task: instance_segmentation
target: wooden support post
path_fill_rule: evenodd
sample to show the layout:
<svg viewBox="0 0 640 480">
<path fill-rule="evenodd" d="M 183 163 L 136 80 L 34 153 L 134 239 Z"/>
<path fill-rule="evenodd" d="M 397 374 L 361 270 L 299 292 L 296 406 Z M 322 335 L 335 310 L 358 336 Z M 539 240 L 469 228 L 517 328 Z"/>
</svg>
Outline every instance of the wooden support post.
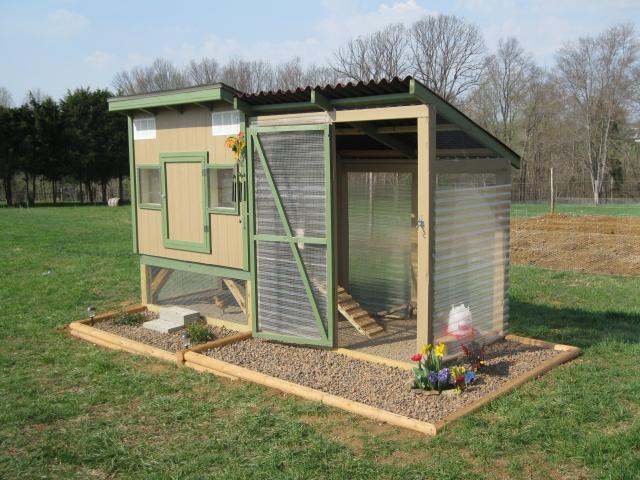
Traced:
<svg viewBox="0 0 640 480">
<path fill-rule="evenodd" d="M 550 213 L 553 215 L 555 212 L 555 199 L 554 186 L 554 182 L 553 167 L 551 167 L 550 170 Z"/>
<path fill-rule="evenodd" d="M 507 315 L 509 298 L 507 294 L 508 288 L 508 277 L 510 233 L 510 228 L 505 231 L 499 230 L 495 232 L 494 241 L 494 257 L 495 261 L 494 274 L 494 329 L 502 334 L 506 334 L 509 324 Z M 497 185 L 507 185 L 511 186 L 511 173 L 509 163 L 504 159 L 504 164 L 506 168 L 495 172 L 496 176 Z M 500 308 L 496 307 L 498 305 L 502 306 Z"/>
<path fill-rule="evenodd" d="M 417 117 L 418 171 L 418 203 L 417 212 L 418 238 L 417 313 L 417 333 L 416 344 L 418 351 L 424 343 L 433 343 L 433 289 L 434 237 L 434 207 L 433 200 L 435 192 L 436 131 L 436 114 L 435 107 L 428 105 L 426 116 Z M 419 226 L 424 222 L 424 227 Z"/>
<path fill-rule="evenodd" d="M 147 265 L 140 263 L 140 277 L 141 281 L 140 285 L 141 299 L 141 304 L 146 305 L 150 303 L 149 292 L 149 284 L 147 275 L 148 273 L 148 269 Z"/>
</svg>

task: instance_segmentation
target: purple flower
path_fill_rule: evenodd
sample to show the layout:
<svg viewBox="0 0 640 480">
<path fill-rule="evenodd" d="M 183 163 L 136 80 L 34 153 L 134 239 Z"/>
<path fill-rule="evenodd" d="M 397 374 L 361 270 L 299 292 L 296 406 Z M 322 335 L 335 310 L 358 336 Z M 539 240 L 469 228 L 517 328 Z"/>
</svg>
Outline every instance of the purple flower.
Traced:
<svg viewBox="0 0 640 480">
<path fill-rule="evenodd" d="M 474 372 L 469 370 L 470 371 L 466 371 L 464 375 L 465 380 L 465 384 L 469 384 L 475 381 L 476 377 Z"/>
<path fill-rule="evenodd" d="M 428 374 L 427 380 L 428 378 L 429 383 L 433 385 L 436 385 L 438 381 L 438 375 L 436 372 L 432 371 Z"/>
<path fill-rule="evenodd" d="M 437 377 L 438 382 L 442 384 L 445 384 L 449 382 L 450 374 L 450 369 L 445 367 L 438 372 Z"/>
</svg>

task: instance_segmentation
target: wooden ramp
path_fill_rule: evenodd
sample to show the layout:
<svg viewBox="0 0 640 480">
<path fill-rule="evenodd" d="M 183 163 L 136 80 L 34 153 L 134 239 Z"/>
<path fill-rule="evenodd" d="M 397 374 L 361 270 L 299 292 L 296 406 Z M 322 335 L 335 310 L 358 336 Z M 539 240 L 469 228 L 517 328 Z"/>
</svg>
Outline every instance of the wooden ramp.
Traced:
<svg viewBox="0 0 640 480">
<path fill-rule="evenodd" d="M 239 283 L 232 279 L 227 278 L 223 278 L 223 282 L 229 291 L 244 314 L 246 315 L 245 294 L 245 287 Z"/>
<path fill-rule="evenodd" d="M 341 315 L 354 326 L 359 333 L 369 338 L 375 338 L 384 334 L 384 329 L 370 314 L 361 307 L 343 287 L 338 286 L 337 293 L 337 298 L 338 310 Z"/>
</svg>

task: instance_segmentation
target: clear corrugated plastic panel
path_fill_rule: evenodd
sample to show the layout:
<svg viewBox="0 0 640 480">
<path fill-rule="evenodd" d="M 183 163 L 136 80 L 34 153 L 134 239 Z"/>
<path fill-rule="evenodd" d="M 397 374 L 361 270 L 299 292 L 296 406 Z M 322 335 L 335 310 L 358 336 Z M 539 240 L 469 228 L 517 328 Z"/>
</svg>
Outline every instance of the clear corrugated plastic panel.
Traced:
<svg viewBox="0 0 640 480">
<path fill-rule="evenodd" d="M 406 314 L 406 307 L 411 301 L 412 229 L 412 173 L 398 173 L 348 172 L 348 181 L 349 292 L 364 309 L 372 313 L 394 310 L 398 315 Z"/>
<path fill-rule="evenodd" d="M 447 343 L 451 354 L 458 352 L 460 345 L 474 340 L 481 343 L 488 341 L 506 332 L 508 325 L 507 267 L 508 263 L 509 231 L 510 184 L 496 185 L 496 174 L 437 174 L 435 200 L 435 264 L 433 281 L 434 289 L 434 341 Z"/>
</svg>

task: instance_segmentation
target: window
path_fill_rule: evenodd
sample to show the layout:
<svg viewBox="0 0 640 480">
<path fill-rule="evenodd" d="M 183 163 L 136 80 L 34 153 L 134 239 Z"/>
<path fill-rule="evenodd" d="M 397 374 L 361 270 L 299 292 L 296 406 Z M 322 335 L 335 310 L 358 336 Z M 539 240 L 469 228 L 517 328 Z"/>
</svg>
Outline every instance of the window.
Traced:
<svg viewBox="0 0 640 480">
<path fill-rule="evenodd" d="M 142 117 L 140 118 L 134 118 L 133 125 L 133 132 L 134 140 L 155 139 L 156 137 L 156 130 L 155 117 Z"/>
<path fill-rule="evenodd" d="M 138 167 L 138 200 L 140 208 L 144 208 L 159 209 L 161 205 L 160 169 L 159 166 L 144 166 Z"/>
<path fill-rule="evenodd" d="M 235 165 L 209 165 L 207 169 L 208 177 L 208 188 L 209 210 L 217 213 L 238 214 L 237 203 L 237 184 L 236 169 Z"/>
<path fill-rule="evenodd" d="M 240 133 L 240 118 L 238 109 L 229 111 L 213 112 L 212 115 L 212 136 L 232 135 Z"/>
</svg>

